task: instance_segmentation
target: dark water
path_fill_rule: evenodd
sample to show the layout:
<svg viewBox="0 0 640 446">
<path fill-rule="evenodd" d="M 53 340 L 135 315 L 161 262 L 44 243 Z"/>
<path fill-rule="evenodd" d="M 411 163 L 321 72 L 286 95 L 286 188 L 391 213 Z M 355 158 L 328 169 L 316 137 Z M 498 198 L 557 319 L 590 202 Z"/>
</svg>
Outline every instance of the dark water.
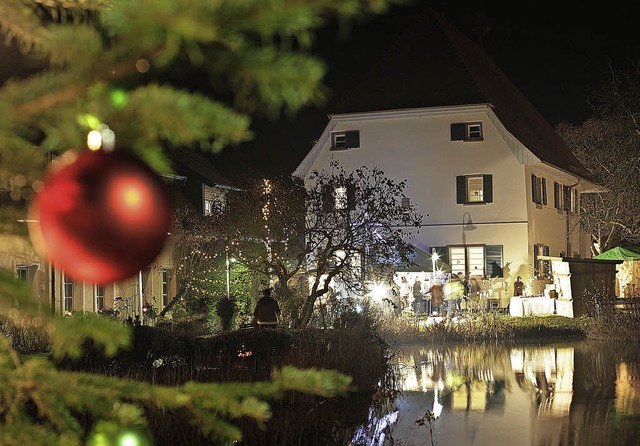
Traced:
<svg viewBox="0 0 640 446">
<path fill-rule="evenodd" d="M 503 346 L 465 345 L 436 348 L 418 345 L 404 345 L 398 349 L 398 363 L 401 379 L 402 395 L 391 404 L 370 412 L 369 420 L 355 435 L 352 444 L 376 445 L 437 445 L 441 446 L 474 445 L 484 446 L 509 445 L 545 446 L 560 445 L 640 445 L 640 346 L 596 343 L 583 341 L 560 344 Z M 415 421 L 432 412 L 435 419 L 430 423 L 426 418 L 422 426 Z"/>
</svg>

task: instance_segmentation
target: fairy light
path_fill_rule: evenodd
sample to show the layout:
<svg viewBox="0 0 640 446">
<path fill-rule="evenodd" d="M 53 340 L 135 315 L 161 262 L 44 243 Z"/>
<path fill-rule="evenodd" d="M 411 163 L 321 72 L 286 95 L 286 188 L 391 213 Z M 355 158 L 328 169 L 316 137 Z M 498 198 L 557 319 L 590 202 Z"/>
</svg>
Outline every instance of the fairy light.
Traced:
<svg viewBox="0 0 640 446">
<path fill-rule="evenodd" d="M 87 145 L 89 149 L 95 151 L 99 150 L 102 145 L 102 133 L 96 130 L 93 130 L 88 133 L 87 138 Z"/>
</svg>

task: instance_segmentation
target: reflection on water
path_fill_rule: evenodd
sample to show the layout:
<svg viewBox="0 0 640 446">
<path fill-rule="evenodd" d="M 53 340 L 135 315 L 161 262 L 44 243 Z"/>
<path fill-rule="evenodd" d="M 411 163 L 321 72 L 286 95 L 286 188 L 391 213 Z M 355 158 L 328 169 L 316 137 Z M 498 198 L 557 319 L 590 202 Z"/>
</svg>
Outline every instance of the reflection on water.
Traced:
<svg viewBox="0 0 640 446">
<path fill-rule="evenodd" d="M 369 423 L 358 430 L 352 444 L 384 445 L 549 445 L 640 445 L 640 348 L 594 343 L 578 342 L 565 344 L 508 346 L 465 345 L 434 348 L 417 345 L 405 345 L 398 349 L 398 363 L 402 385 L 402 395 L 389 406 L 370 411 Z M 434 417 L 430 423 L 425 415 Z"/>
</svg>

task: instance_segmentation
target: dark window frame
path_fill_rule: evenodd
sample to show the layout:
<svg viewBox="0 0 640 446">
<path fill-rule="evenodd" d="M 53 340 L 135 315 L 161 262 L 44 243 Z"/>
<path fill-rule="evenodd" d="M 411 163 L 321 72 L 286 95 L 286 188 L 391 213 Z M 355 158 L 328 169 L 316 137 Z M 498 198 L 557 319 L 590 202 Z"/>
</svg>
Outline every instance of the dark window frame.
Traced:
<svg viewBox="0 0 640 446">
<path fill-rule="evenodd" d="M 471 174 L 469 175 L 460 175 L 456 177 L 456 203 L 466 205 L 475 205 L 493 203 L 493 185 L 492 174 Z M 469 201 L 467 192 L 468 182 L 468 178 L 477 178 L 482 176 L 483 182 L 483 197 L 482 201 Z"/>
<path fill-rule="evenodd" d="M 360 149 L 360 130 L 348 130 L 346 131 L 337 131 L 331 132 L 331 150 L 336 151 L 346 150 L 353 149 Z"/>
<path fill-rule="evenodd" d="M 450 135 L 451 141 L 460 141 L 467 142 L 484 141 L 484 135 L 482 121 L 471 121 L 473 122 L 452 123 L 450 127 Z"/>
</svg>

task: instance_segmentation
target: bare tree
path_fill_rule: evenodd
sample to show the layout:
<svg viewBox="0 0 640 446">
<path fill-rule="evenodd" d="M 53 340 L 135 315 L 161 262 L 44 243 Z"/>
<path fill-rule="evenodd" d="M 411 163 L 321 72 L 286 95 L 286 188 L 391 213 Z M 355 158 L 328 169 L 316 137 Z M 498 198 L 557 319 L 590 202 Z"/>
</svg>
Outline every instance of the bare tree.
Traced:
<svg viewBox="0 0 640 446">
<path fill-rule="evenodd" d="M 581 204 L 581 226 L 593 236 L 592 254 L 601 253 L 619 244 L 635 244 L 640 242 L 640 63 L 636 63 L 625 69 L 609 68 L 610 78 L 591 94 L 589 102 L 596 116 L 577 126 L 562 122 L 558 127 L 558 132 L 591 174 L 595 182 L 601 186 L 601 190 L 582 195 Z"/>
<path fill-rule="evenodd" d="M 364 167 L 348 172 L 336 162 L 332 162 L 329 170 L 312 172 L 305 185 L 301 179 L 287 178 L 253 180 L 243 187 L 247 194 L 233 206 L 234 212 L 227 216 L 233 220 L 223 225 L 232 234 L 230 248 L 237 259 L 249 268 L 276 279 L 276 288 L 281 299 L 296 301 L 298 293 L 303 293 L 293 317 L 295 327 L 305 327 L 311 319 L 317 299 L 327 293 L 332 280 L 336 280 L 353 291 L 364 292 L 366 283 L 372 270 L 390 264 L 409 264 L 413 246 L 408 242 L 412 229 L 420 225 L 422 217 L 404 195 L 405 182 L 387 178 L 382 170 L 376 167 Z"/>
<path fill-rule="evenodd" d="M 631 121 L 618 118 L 590 119 L 577 126 L 562 122 L 558 127 L 558 131 L 561 136 L 592 175 L 594 180 L 602 189 L 581 194 L 581 225 L 585 231 L 592 235 L 592 254 L 596 255 L 622 243 L 640 243 L 640 139 Z"/>
</svg>

